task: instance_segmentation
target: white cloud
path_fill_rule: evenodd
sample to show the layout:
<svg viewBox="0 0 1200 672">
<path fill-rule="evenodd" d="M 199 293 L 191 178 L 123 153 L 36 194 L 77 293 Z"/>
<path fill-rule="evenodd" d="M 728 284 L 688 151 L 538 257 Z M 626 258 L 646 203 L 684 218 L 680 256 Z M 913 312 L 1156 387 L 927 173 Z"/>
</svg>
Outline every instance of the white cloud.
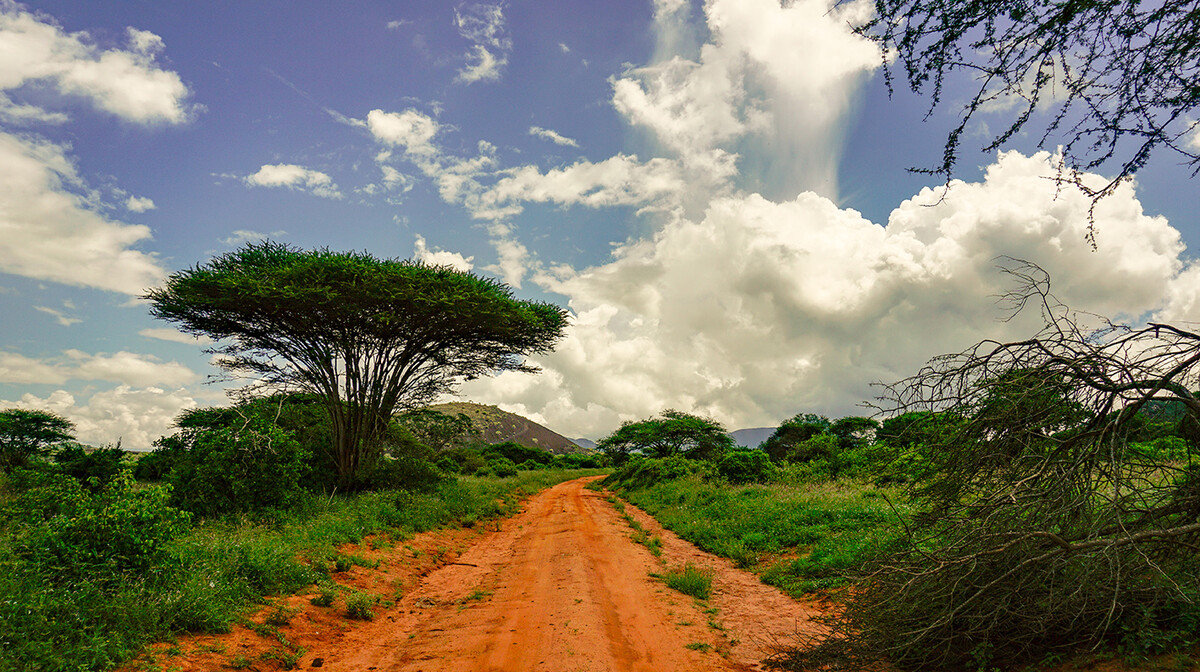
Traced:
<svg viewBox="0 0 1200 672">
<path fill-rule="evenodd" d="M 234 230 L 229 237 L 220 239 L 220 242 L 231 247 L 236 247 L 247 242 L 253 242 L 270 239 L 276 239 L 286 235 L 288 231 L 278 230 L 268 233 L 263 233 L 251 230 Z"/>
<path fill-rule="evenodd" d="M 51 315 L 55 318 L 59 325 L 64 326 L 70 326 L 83 321 L 79 318 L 75 317 L 69 315 L 63 311 L 43 306 L 34 306 L 35 310 Z"/>
<path fill-rule="evenodd" d="M 6 383 L 29 384 L 60 384 L 66 382 L 69 378 L 69 374 L 59 366 L 11 352 L 0 351 L 0 382 Z"/>
<path fill-rule="evenodd" d="M 156 205 L 152 199 L 144 197 L 138 197 L 130 196 L 125 203 L 125 208 L 131 212 L 142 213 L 151 210 L 156 209 Z"/>
<path fill-rule="evenodd" d="M 206 345 L 212 343 L 212 339 L 206 336 L 196 336 L 184 333 L 172 328 L 148 328 L 138 331 L 139 335 L 149 338 L 171 342 L 193 345 Z"/>
<path fill-rule="evenodd" d="M 65 350 L 60 357 L 41 359 L 28 358 L 17 353 L 0 351 L 0 382 L 13 383 L 28 383 L 61 384 L 71 380 L 116 382 L 140 387 L 155 385 L 178 386 L 194 382 L 199 378 L 198 374 L 179 362 L 164 362 L 153 356 L 122 351 L 115 353 L 88 354 L 74 349 Z"/>
<path fill-rule="evenodd" d="M 512 48 L 511 39 L 505 34 L 503 8 L 501 4 L 473 4 L 459 6 L 455 11 L 455 25 L 460 35 L 474 43 L 466 55 L 467 64 L 458 73 L 456 81 L 469 84 L 481 81 L 495 81 L 499 79 L 502 68 L 507 64 L 507 54 Z"/>
<path fill-rule="evenodd" d="M 590 207 L 627 206 L 645 206 L 657 203 L 666 208 L 673 203 L 686 186 L 685 176 L 677 162 L 660 158 L 642 162 L 636 156 L 620 154 L 597 163 L 582 159 L 571 165 L 542 172 L 535 166 L 528 165 L 502 171 L 503 176 L 481 191 L 478 196 L 465 201 L 476 218 L 495 219 L 495 212 L 507 217 L 518 212 L 522 202 L 556 203 L 562 205 L 582 205 Z"/>
<path fill-rule="evenodd" d="M 112 221 L 103 215 L 99 195 L 89 192 L 64 147 L 26 136 L 0 133 L 0 271 L 45 280 L 135 294 L 160 281 L 166 274 L 155 257 L 131 249 L 151 236 L 148 228 Z M 188 100 L 190 92 L 176 73 L 160 68 L 155 61 L 165 46 L 156 34 L 132 28 L 126 31 L 127 48 L 102 49 L 85 33 L 67 33 L 42 15 L 35 15 L 11 0 L 0 0 L 0 119 L 21 124 L 61 124 L 69 120 L 64 112 L 47 109 L 42 105 L 62 105 L 82 97 L 94 107 L 130 122 L 144 124 L 180 124 L 193 112 Z M 142 212 L 154 206 L 148 198 L 131 198 L 125 204 L 129 211 Z M 38 91 L 37 105 L 13 99 L 32 87 Z"/>
<path fill-rule="evenodd" d="M 120 440 L 122 448 L 130 450 L 149 450 L 153 448 L 153 441 L 171 432 L 174 418 L 184 410 L 198 406 L 194 395 L 183 389 L 172 391 L 156 387 L 137 389 L 127 385 L 121 385 L 113 389 L 96 393 L 84 404 L 77 403 L 75 396 L 64 390 L 58 390 L 43 398 L 28 393 L 14 401 L 0 400 L 0 407 L 15 407 L 53 411 L 76 423 L 77 437 L 82 442 L 93 444 L 110 444 Z"/>
<path fill-rule="evenodd" d="M 164 362 L 153 356 L 122 351 L 111 354 L 90 354 L 75 349 L 63 351 L 67 358 L 65 366 L 69 367 L 71 378 L 84 380 L 113 381 L 137 387 L 160 385 L 175 387 L 195 382 L 199 379 L 198 375 L 186 366 L 177 362 Z"/>
<path fill-rule="evenodd" d="M 127 30 L 128 49 L 102 49 L 93 44 L 86 33 L 67 33 L 41 16 L 29 12 L 11 0 L 4 0 L 0 5 L 0 90 L 12 91 L 32 83 L 45 83 L 61 94 L 83 97 L 102 110 L 132 122 L 143 123 L 181 123 L 187 120 L 191 110 L 187 101 L 190 92 L 176 73 L 159 68 L 154 59 L 164 48 L 162 39 L 152 33 L 131 28 Z M 18 104 L 9 114 L 44 121 L 61 121 L 58 114 Z M 0 103 L 7 107 L 14 106 L 12 102 L 5 97 Z"/>
<path fill-rule="evenodd" d="M 392 30 L 396 30 L 407 25 L 411 25 L 413 22 L 410 20 L 405 20 L 395 20 L 389 21 L 386 25 L 387 29 Z"/>
<path fill-rule="evenodd" d="M 507 57 L 502 54 L 494 54 L 483 45 L 474 45 L 467 57 L 471 61 L 459 71 L 455 81 L 469 84 L 481 81 L 496 81 L 500 79 L 500 72 L 502 67 L 507 64 Z"/>
<path fill-rule="evenodd" d="M 997 255 L 1012 255 L 1039 263 L 1052 274 L 1055 293 L 1072 307 L 1112 315 L 1139 315 L 1176 287 L 1183 247 L 1178 234 L 1163 218 L 1146 216 L 1128 184 L 1098 207 L 1095 222 L 1104 236 L 1121 242 L 1092 250 L 1085 240 L 1089 199 L 1074 191 L 1055 194 L 1051 156 L 1002 155 L 981 184 L 956 183 L 943 200 L 940 190 L 926 190 L 897 208 L 884 228 L 811 192 L 785 202 L 774 202 L 755 194 L 716 198 L 700 220 L 677 219 L 648 240 L 632 241 L 616 250 L 610 263 L 577 271 L 564 267 L 534 276 L 544 289 L 567 296 L 575 318 L 562 345 L 538 362 L 546 371 L 537 377 L 508 374 L 467 384 L 466 396 L 526 412 L 560 431 L 596 437 L 612 430 L 620 420 L 645 417 L 671 407 L 711 414 L 734 427 L 771 425 L 801 410 L 840 415 L 862 412 L 855 405 L 872 397 L 870 382 L 896 380 L 915 371 L 930 356 L 962 348 L 984 337 L 1025 336 L 1034 325 L 1028 318 L 1005 324 L 993 296 L 1008 288 L 1006 277 L 995 270 Z M 1200 291 L 1200 272 L 1192 272 L 1192 287 Z"/>
<path fill-rule="evenodd" d="M 323 198 L 340 199 L 344 196 L 328 174 L 293 164 L 264 165 L 255 173 L 244 178 L 245 182 L 251 186 L 274 187 L 285 187 L 293 190 L 304 191 Z"/>
<path fill-rule="evenodd" d="M 440 153 L 433 140 L 439 129 L 437 122 L 431 117 L 412 109 L 397 113 L 374 109 L 367 114 L 367 127 L 377 141 L 393 146 L 400 146 L 413 160 L 426 162 L 436 159 Z M 387 154 L 380 159 L 389 158 Z"/>
<path fill-rule="evenodd" d="M 430 249 L 424 237 L 420 235 L 415 236 L 413 258 L 427 264 L 441 266 L 448 266 L 460 271 L 471 271 L 474 266 L 473 262 L 474 257 L 465 257 L 461 254 L 444 250 L 438 248 Z"/>
<path fill-rule="evenodd" d="M 655 12 L 659 41 L 658 58 L 649 66 L 632 68 L 613 81 L 613 104 L 631 123 L 651 130 L 667 150 L 677 153 L 690 167 L 705 168 L 716 150 L 742 153 L 748 160 L 769 157 L 768 166 L 748 165 L 742 171 L 770 176 L 772 181 L 790 188 L 818 188 L 831 197 L 835 195 L 836 154 L 840 144 L 838 121 L 843 117 L 860 82 L 882 62 L 874 45 L 851 32 L 847 17 L 870 9 L 860 1 L 832 8 L 823 0 L 800 0 L 782 5 L 776 0 L 711 0 L 704 5 L 710 38 L 691 55 L 687 3 L 677 0 L 656 2 Z"/>
<path fill-rule="evenodd" d="M 153 255 L 136 251 L 131 247 L 151 237 L 149 228 L 113 221 L 92 209 L 88 199 L 70 192 L 66 187 L 81 184 L 74 165 L 58 145 L 0 134 L 0 271 L 33 278 L 139 295 L 145 288 L 159 283 L 167 274 Z"/>
<path fill-rule="evenodd" d="M 562 135 L 552 130 L 546 129 L 536 126 L 531 126 L 528 134 L 546 139 L 563 146 L 578 147 L 578 143 L 573 139 Z"/>
<path fill-rule="evenodd" d="M 559 42 L 558 45 L 562 53 L 566 54 L 572 51 L 568 45 L 563 42 Z"/>
</svg>

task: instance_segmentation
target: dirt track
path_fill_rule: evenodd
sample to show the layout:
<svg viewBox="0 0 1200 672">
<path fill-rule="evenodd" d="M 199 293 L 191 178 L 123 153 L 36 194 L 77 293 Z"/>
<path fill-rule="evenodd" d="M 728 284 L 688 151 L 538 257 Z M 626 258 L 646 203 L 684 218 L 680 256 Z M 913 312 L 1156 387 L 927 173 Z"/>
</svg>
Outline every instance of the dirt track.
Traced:
<svg viewBox="0 0 1200 672">
<path fill-rule="evenodd" d="M 530 498 L 523 512 L 499 524 L 499 529 L 461 542 L 466 550 L 452 562 L 426 574 L 394 606 L 379 613 L 373 622 L 351 625 L 305 604 L 305 616 L 284 629 L 291 641 L 306 647 L 298 667 L 308 669 L 318 657 L 323 670 L 342 671 L 619 671 L 671 671 L 753 670 L 776 642 L 785 642 L 799 629 L 806 629 L 814 608 L 796 602 L 725 561 L 702 552 L 659 527 L 651 518 L 629 506 L 627 511 L 664 540 L 662 561 L 630 539 L 630 528 L 602 494 L 584 488 L 587 478 L 561 484 Z M 649 574 L 687 561 L 716 569 L 713 597 L 704 604 L 669 589 Z M 256 669 L 273 667 L 265 662 Z"/>
</svg>

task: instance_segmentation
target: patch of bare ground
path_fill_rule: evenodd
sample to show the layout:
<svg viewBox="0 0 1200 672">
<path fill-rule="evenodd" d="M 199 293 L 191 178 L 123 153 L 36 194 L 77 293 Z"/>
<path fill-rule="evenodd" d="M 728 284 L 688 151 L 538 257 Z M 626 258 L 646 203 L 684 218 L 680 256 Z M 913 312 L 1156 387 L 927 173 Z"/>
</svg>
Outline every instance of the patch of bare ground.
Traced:
<svg viewBox="0 0 1200 672">
<path fill-rule="evenodd" d="M 680 671 L 757 670 L 774 645 L 789 642 L 797 631 L 808 629 L 817 605 L 797 602 L 726 561 L 694 548 L 630 505 L 624 510 L 663 542 L 661 559 L 630 539 L 631 529 L 601 494 L 584 488 L 589 478 L 558 485 L 528 499 L 518 515 L 482 529 L 433 531 L 387 548 L 372 549 L 369 542 L 342 551 L 381 563 L 374 569 L 357 566 L 334 577 L 338 583 L 380 598 L 371 621 L 349 619 L 343 596 L 327 608 L 308 603 L 315 594 L 281 598 L 251 618 L 252 624 L 263 624 L 274 614 L 295 612 L 285 625 L 238 626 L 228 635 L 184 637 L 176 644 L 155 647 L 158 666 L 183 672 L 239 667 L 260 670 L 319 667 L 331 671 L 429 672 L 440 671 Z M 712 596 L 703 602 L 671 590 L 650 574 L 688 562 L 714 571 Z"/>
</svg>

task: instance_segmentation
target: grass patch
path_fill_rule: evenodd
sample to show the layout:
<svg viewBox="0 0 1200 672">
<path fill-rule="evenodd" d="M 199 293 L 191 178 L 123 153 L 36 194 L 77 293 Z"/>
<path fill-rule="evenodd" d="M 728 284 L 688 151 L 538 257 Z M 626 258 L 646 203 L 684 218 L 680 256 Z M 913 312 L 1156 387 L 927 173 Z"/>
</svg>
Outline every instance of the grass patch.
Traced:
<svg viewBox="0 0 1200 672">
<path fill-rule="evenodd" d="M 672 568 L 657 576 L 661 580 L 669 587 L 679 592 L 701 600 L 706 600 L 711 596 L 712 582 L 715 572 L 710 568 L 703 568 L 687 562 L 684 566 Z"/>
<path fill-rule="evenodd" d="M 695 642 L 684 645 L 686 649 L 698 651 L 704 653 L 709 651 L 713 648 L 710 644 L 701 642 Z"/>
<path fill-rule="evenodd" d="M 844 585 L 847 572 L 860 566 L 865 558 L 900 536 L 901 526 L 886 496 L 893 494 L 859 481 L 799 484 L 774 483 L 739 486 L 710 482 L 694 476 L 623 490 L 621 495 L 672 531 L 706 551 L 734 560 L 741 567 L 757 571 L 765 583 L 777 586 L 793 596 Z M 907 513 L 907 506 L 899 506 L 902 515 Z"/>
</svg>

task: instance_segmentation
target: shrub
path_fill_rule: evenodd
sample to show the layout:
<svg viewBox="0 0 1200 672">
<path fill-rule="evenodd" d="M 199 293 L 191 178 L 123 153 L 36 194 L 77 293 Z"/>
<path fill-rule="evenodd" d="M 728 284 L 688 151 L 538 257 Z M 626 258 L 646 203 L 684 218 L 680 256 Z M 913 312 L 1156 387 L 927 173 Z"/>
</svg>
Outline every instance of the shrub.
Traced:
<svg viewBox="0 0 1200 672">
<path fill-rule="evenodd" d="M 550 465 L 554 460 L 554 455 L 546 450 L 526 446 L 513 441 L 507 441 L 502 443 L 492 444 L 483 449 L 484 458 L 490 461 L 493 455 L 503 456 L 515 464 L 519 464 L 530 461 L 543 465 Z"/>
<path fill-rule="evenodd" d="M 68 442 L 55 455 L 54 459 L 62 472 L 74 478 L 92 490 L 97 490 L 112 480 L 122 469 L 126 468 L 125 461 L 127 454 L 120 448 L 119 443 L 115 446 L 103 446 L 88 452 L 83 445 Z"/>
<path fill-rule="evenodd" d="M 201 514 L 216 514 L 288 506 L 300 492 L 300 482 L 307 468 L 308 452 L 287 432 L 257 413 L 249 413 L 241 426 L 181 430 L 183 443 L 186 447 L 168 478 L 174 489 L 174 501 L 182 508 Z"/>
<path fill-rule="evenodd" d="M 500 456 L 493 456 L 487 463 L 487 468 L 493 475 L 499 478 L 507 478 L 517 475 L 518 470 L 515 464 L 507 458 Z"/>
<path fill-rule="evenodd" d="M 377 601 L 377 597 L 368 593 L 357 592 L 346 597 L 346 604 L 347 616 L 354 619 L 371 621 L 374 617 L 374 607 Z"/>
<path fill-rule="evenodd" d="M 465 475 L 473 475 L 487 468 L 487 463 L 480 451 L 470 448 L 456 448 L 442 452 L 439 461 L 448 460 L 452 461 L 457 465 L 456 472 Z"/>
<path fill-rule="evenodd" d="M 655 484 L 678 479 L 696 473 L 705 471 L 707 467 L 706 463 L 688 459 L 680 456 L 674 456 L 665 458 L 636 458 L 629 460 L 602 481 L 605 487 L 636 489 L 649 487 Z"/>
<path fill-rule="evenodd" d="M 438 465 L 426 459 L 414 457 L 402 457 L 396 458 L 382 457 L 364 474 L 364 485 L 370 489 L 408 490 L 429 491 L 448 478 Z"/>
<path fill-rule="evenodd" d="M 726 454 L 717 464 L 717 470 L 721 477 L 733 484 L 742 484 L 768 481 L 775 475 L 777 469 L 765 452 L 754 450 L 750 451 L 733 451 Z"/>
<path fill-rule="evenodd" d="M 89 494 L 75 479 L 61 479 L 47 485 L 47 495 L 57 500 L 57 510 L 24 538 L 19 547 L 21 555 L 64 577 L 83 577 L 96 574 L 111 575 L 146 570 L 161 555 L 167 542 L 185 532 L 189 523 L 189 515 L 168 505 L 169 489 L 162 487 L 138 488 L 129 472 L 122 472 L 96 494 Z"/>
</svg>

